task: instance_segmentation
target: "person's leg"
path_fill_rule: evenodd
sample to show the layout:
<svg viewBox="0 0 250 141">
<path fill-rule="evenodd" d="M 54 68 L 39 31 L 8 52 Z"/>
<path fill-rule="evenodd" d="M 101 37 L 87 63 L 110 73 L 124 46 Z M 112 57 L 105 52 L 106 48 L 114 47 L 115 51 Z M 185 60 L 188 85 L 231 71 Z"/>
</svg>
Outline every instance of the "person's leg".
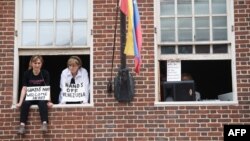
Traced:
<svg viewBox="0 0 250 141">
<path fill-rule="evenodd" d="M 24 101 L 22 104 L 20 114 L 20 125 L 18 129 L 18 133 L 20 134 L 24 134 L 25 132 L 25 125 L 27 122 L 28 117 L 29 113 L 30 105 L 31 107 L 32 103 L 31 101 Z"/>
<path fill-rule="evenodd" d="M 48 122 L 48 112 L 47 101 L 38 101 L 39 112 L 40 114 L 41 121 L 43 124 L 44 121 Z"/>
<path fill-rule="evenodd" d="M 46 131 L 47 133 L 47 129 L 48 117 L 48 112 L 47 101 L 38 101 L 38 105 L 41 119 L 42 124 L 41 129 L 41 131 L 45 133 Z"/>
<path fill-rule="evenodd" d="M 23 101 L 21 108 L 20 115 L 20 123 L 22 123 L 26 124 L 28 118 L 30 106 L 32 105 L 32 102 L 30 101 Z"/>
</svg>

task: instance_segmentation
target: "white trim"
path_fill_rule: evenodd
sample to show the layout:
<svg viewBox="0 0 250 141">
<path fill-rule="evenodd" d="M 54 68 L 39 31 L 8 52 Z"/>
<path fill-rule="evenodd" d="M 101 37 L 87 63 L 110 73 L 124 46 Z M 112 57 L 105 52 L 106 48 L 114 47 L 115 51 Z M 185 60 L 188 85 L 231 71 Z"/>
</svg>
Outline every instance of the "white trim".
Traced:
<svg viewBox="0 0 250 141">
<path fill-rule="evenodd" d="M 209 60 L 207 59 L 212 60 L 228 60 L 230 59 L 231 61 L 231 55 L 229 54 L 198 54 L 200 55 L 196 54 L 195 55 L 193 54 L 183 54 L 179 55 L 181 54 L 175 55 L 177 54 L 173 55 L 169 55 L 165 54 L 167 55 L 159 55 L 158 59 L 161 60 Z"/>
<path fill-rule="evenodd" d="M 236 52 L 235 47 L 236 49 L 235 40 L 235 33 L 234 29 L 230 29 L 233 27 L 234 27 L 234 14 L 230 14 L 229 19 L 230 23 L 233 23 L 231 24 L 233 25 L 229 26 L 231 33 L 231 35 L 229 39 L 231 40 L 231 46 L 230 50 L 232 55 L 231 56 L 232 64 L 231 62 L 232 69 L 231 67 L 232 71 L 232 83 L 233 99 L 234 101 L 238 101 L 237 84 L 237 80 L 236 75 L 237 77 L 236 68 Z M 234 11 L 234 2 L 233 0 L 229 2 L 228 3 L 228 11 L 230 10 Z"/>
<path fill-rule="evenodd" d="M 159 13 L 158 10 L 159 12 L 160 6 L 160 2 L 158 2 L 154 1 L 154 7 L 155 11 L 158 11 L 156 12 L 154 12 L 154 23 L 155 27 L 154 40 L 154 60 L 155 64 L 154 62 L 155 74 L 154 72 L 155 80 L 155 102 L 158 102 L 159 100 L 159 87 L 158 87 L 160 83 L 159 75 L 158 71 L 159 73 L 159 67 L 158 67 L 159 65 L 158 56 L 157 52 L 158 54 L 157 48 L 158 50 L 157 45 L 158 47 L 157 43 L 160 42 L 160 29 L 159 25 L 160 25 L 158 17 L 160 17 Z"/>
<path fill-rule="evenodd" d="M 54 104 L 52 108 L 86 108 L 84 107 L 88 108 L 86 107 L 92 107 L 95 105 L 92 103 L 88 104 Z M 29 108 L 36 109 L 38 109 L 38 106 L 37 105 L 33 105 Z M 13 106 L 10 108 L 15 109 L 17 108 L 16 105 L 11 105 Z"/>
<path fill-rule="evenodd" d="M 14 63 L 13 70 L 14 68 L 13 73 L 13 92 L 12 97 L 13 95 L 12 102 L 12 107 L 17 104 L 18 100 L 17 99 L 17 94 L 19 93 L 18 90 L 18 85 L 19 75 L 18 70 L 19 66 L 18 47 L 18 35 L 15 35 L 14 38 L 14 60 L 12 61 L 14 61 L 13 65 Z M 18 18 L 19 20 L 19 15 L 17 11 L 21 10 L 19 8 L 20 2 L 21 4 L 20 0 L 15 0 L 15 12 L 16 10 L 15 15 L 15 31 L 17 31 L 19 21 Z"/>
<path fill-rule="evenodd" d="M 36 33 L 35 37 L 36 41 L 34 45 L 27 46 L 23 45 L 22 44 L 22 38 L 20 37 L 18 44 L 19 45 L 18 48 L 33 48 L 31 47 L 40 48 L 56 48 L 61 47 L 56 45 L 56 26 L 58 22 L 66 22 L 70 24 L 69 30 L 70 30 L 69 44 L 62 47 L 66 47 L 73 48 L 76 46 L 74 45 L 73 44 L 73 26 L 74 22 L 87 22 L 87 31 L 86 36 L 87 34 L 86 40 L 87 38 L 86 44 L 80 46 L 83 47 L 90 47 L 91 45 L 91 41 L 90 37 L 91 35 L 92 25 L 93 25 L 91 20 L 93 20 L 92 13 L 93 9 L 92 6 L 93 4 L 94 3 L 90 0 L 86 0 L 88 1 L 88 8 L 87 10 L 88 16 L 87 18 L 77 19 L 75 19 L 71 16 L 73 16 L 73 0 L 70 0 L 70 12 L 71 14 L 69 19 L 56 19 L 57 0 L 53 0 L 54 4 L 53 10 L 54 14 L 53 15 L 53 19 L 40 19 L 39 15 L 40 9 L 40 5 L 39 1 L 42 1 L 40 0 L 36 0 L 36 8 L 37 6 L 36 13 L 36 19 L 22 19 L 21 16 L 22 18 L 21 12 L 17 13 L 20 17 L 18 22 L 20 23 L 19 29 L 18 31 L 23 34 L 22 27 L 23 22 L 34 22 L 32 23 L 36 24 Z M 39 27 L 41 22 L 49 22 L 53 23 L 53 40 L 52 45 L 46 46 L 41 46 L 39 45 L 40 39 L 39 41 L 40 31 L 40 27 Z M 20 7 L 19 11 L 22 11 L 21 4 L 22 6 L 22 0 L 20 0 L 20 2 L 18 6 Z M 89 5 L 90 4 L 92 4 L 92 5 Z"/>
<path fill-rule="evenodd" d="M 235 47 L 235 34 L 232 28 L 234 27 L 234 2 L 232 1 L 227 1 L 227 14 L 222 14 L 223 16 L 227 16 L 228 20 L 227 19 L 227 24 L 228 36 L 226 41 L 212 41 L 212 28 L 210 27 L 210 41 L 206 41 L 198 42 L 200 41 L 178 42 L 161 42 L 160 17 L 161 19 L 160 12 L 160 1 L 154 1 L 154 23 L 156 30 L 156 32 L 154 37 L 156 42 L 154 42 L 154 48 L 155 54 L 154 52 L 155 58 L 154 57 L 155 65 L 154 63 L 155 71 L 155 106 L 170 106 L 193 105 L 198 105 L 196 106 L 205 105 L 214 105 L 218 106 L 223 105 L 238 105 L 237 90 L 236 68 Z M 160 84 L 159 79 L 159 61 L 162 60 L 209 60 L 231 60 L 232 81 L 232 85 L 233 101 L 221 101 L 217 100 L 201 101 L 197 101 L 187 102 L 189 101 L 181 102 L 176 101 L 172 102 L 163 102 L 159 101 L 159 88 Z M 224 54 L 214 54 L 211 52 L 212 47 L 210 45 L 210 53 L 208 54 L 193 54 L 195 53 L 189 54 L 161 54 L 161 50 L 160 46 L 163 45 L 171 45 L 175 47 L 176 50 L 178 44 L 179 45 L 188 45 L 186 44 L 194 46 L 194 45 L 200 45 L 223 44 L 228 44 L 228 53 Z M 210 12 L 211 10 L 211 1 L 209 4 Z M 211 13 L 209 13 L 209 16 L 211 20 L 211 14 Z M 210 26 L 212 25 L 211 21 L 210 19 Z M 175 32 L 175 37 L 177 33 L 178 32 Z M 177 27 L 175 27 L 175 30 L 177 30 Z M 175 8 L 176 6 L 178 4 L 175 4 Z M 175 18 L 177 17 L 175 14 Z M 177 10 L 177 8 L 174 9 Z M 174 39 L 177 40 L 177 38 Z"/>
<path fill-rule="evenodd" d="M 94 106 L 93 93 L 93 36 L 91 33 L 93 26 L 93 2 L 92 0 L 88 0 L 88 19 L 84 19 L 83 21 L 87 21 L 87 46 L 63 46 L 57 47 L 59 46 L 54 47 L 48 46 L 21 46 L 21 35 L 22 31 L 21 12 L 20 12 L 22 9 L 21 4 L 22 6 L 22 0 L 15 0 L 15 30 L 18 31 L 19 36 L 15 36 L 14 51 L 14 60 L 13 81 L 13 97 L 12 108 L 15 108 L 18 101 L 18 93 L 21 93 L 18 91 L 19 77 L 19 56 L 27 56 L 36 54 L 43 55 L 55 55 L 53 56 L 60 55 L 83 55 L 85 54 L 90 55 L 90 103 L 88 104 L 76 104 L 64 105 L 56 104 L 52 107 L 92 107 Z M 54 13 L 56 9 L 56 1 L 54 1 Z M 57 16 L 54 14 L 53 22 L 56 22 L 55 17 Z M 53 37 L 54 38 L 53 43 L 55 43 L 55 33 Z M 38 22 L 37 18 L 35 22 Z M 54 31 L 55 29 L 57 27 L 54 27 Z M 35 107 L 37 106 L 33 106 L 31 107 Z M 75 20 L 78 21 L 80 20 Z"/>
<path fill-rule="evenodd" d="M 177 102 L 155 102 L 154 105 L 158 107 L 165 106 L 220 106 L 229 105 L 233 105 L 237 106 L 239 104 L 238 101 L 234 100 L 235 101 L 222 101 L 213 100 L 209 101 L 193 101 Z"/>
<path fill-rule="evenodd" d="M 93 49 L 94 48 L 93 43 L 93 34 L 92 36 L 91 32 L 93 28 L 93 2 L 92 0 L 88 0 L 88 5 L 91 5 L 87 7 L 89 8 L 88 13 L 89 11 L 88 15 L 92 15 L 87 17 L 89 18 L 88 20 L 88 26 L 92 28 L 87 28 L 88 30 L 89 39 L 88 37 L 87 40 L 88 38 L 87 43 L 88 44 L 90 45 L 90 106 L 94 106 L 94 102 L 93 97 L 94 99 L 93 93 L 94 95 L 93 90 L 93 85 L 94 81 L 93 76 L 93 62 L 94 56 L 93 58 L 94 54 Z"/>
<path fill-rule="evenodd" d="M 229 44 L 232 42 L 226 41 L 194 41 L 196 42 L 191 41 L 189 42 L 160 42 L 158 43 L 159 47 L 161 45 L 207 45 L 210 44 L 208 45 L 215 44 Z"/>
</svg>

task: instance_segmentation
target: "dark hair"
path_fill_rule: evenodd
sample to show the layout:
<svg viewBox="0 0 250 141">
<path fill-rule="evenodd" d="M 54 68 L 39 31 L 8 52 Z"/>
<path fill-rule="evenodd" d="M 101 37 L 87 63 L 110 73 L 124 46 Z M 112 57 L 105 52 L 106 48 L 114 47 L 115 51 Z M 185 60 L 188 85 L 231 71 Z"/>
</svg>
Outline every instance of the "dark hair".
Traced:
<svg viewBox="0 0 250 141">
<path fill-rule="evenodd" d="M 193 80 L 192 75 L 189 73 L 183 73 L 181 74 L 182 80 L 192 80 Z M 185 78 L 186 79 L 184 79 L 184 78 Z"/>
</svg>

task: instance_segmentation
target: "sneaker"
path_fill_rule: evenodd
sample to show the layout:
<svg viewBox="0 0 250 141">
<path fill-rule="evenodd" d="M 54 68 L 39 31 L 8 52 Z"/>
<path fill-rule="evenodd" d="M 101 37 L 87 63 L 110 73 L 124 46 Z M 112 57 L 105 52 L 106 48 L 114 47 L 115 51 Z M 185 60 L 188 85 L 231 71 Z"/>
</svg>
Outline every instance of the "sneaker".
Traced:
<svg viewBox="0 0 250 141">
<path fill-rule="evenodd" d="M 25 132 L 25 125 L 20 125 L 18 130 L 18 134 L 24 134 Z"/>
<path fill-rule="evenodd" d="M 45 131 L 46 133 L 48 129 L 47 128 L 47 123 L 43 123 L 41 127 L 41 131 L 45 133 Z"/>
</svg>

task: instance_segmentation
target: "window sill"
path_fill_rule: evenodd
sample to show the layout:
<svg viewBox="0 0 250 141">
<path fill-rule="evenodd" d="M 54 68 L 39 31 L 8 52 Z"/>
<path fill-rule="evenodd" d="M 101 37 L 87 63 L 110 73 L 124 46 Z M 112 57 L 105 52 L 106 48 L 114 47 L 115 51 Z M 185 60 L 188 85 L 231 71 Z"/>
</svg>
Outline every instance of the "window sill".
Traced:
<svg viewBox="0 0 250 141">
<path fill-rule="evenodd" d="M 54 104 L 52 108 L 83 108 L 94 107 L 94 104 Z M 32 109 L 36 109 L 39 107 L 36 105 L 32 105 L 31 107 Z M 17 109 L 16 105 L 13 104 L 11 107 L 13 109 Z"/>
<path fill-rule="evenodd" d="M 94 104 L 55 104 L 55 106 L 54 104 L 52 108 L 78 108 L 78 107 L 82 108 L 85 107 L 83 108 L 88 107 L 94 107 Z"/>
<path fill-rule="evenodd" d="M 214 100 L 211 100 L 207 101 L 180 101 L 182 102 L 178 101 L 171 101 L 161 102 L 157 102 L 153 103 L 156 104 L 154 105 L 158 107 L 165 106 L 218 106 L 233 105 L 238 105 L 238 101 L 224 101 Z"/>
</svg>

